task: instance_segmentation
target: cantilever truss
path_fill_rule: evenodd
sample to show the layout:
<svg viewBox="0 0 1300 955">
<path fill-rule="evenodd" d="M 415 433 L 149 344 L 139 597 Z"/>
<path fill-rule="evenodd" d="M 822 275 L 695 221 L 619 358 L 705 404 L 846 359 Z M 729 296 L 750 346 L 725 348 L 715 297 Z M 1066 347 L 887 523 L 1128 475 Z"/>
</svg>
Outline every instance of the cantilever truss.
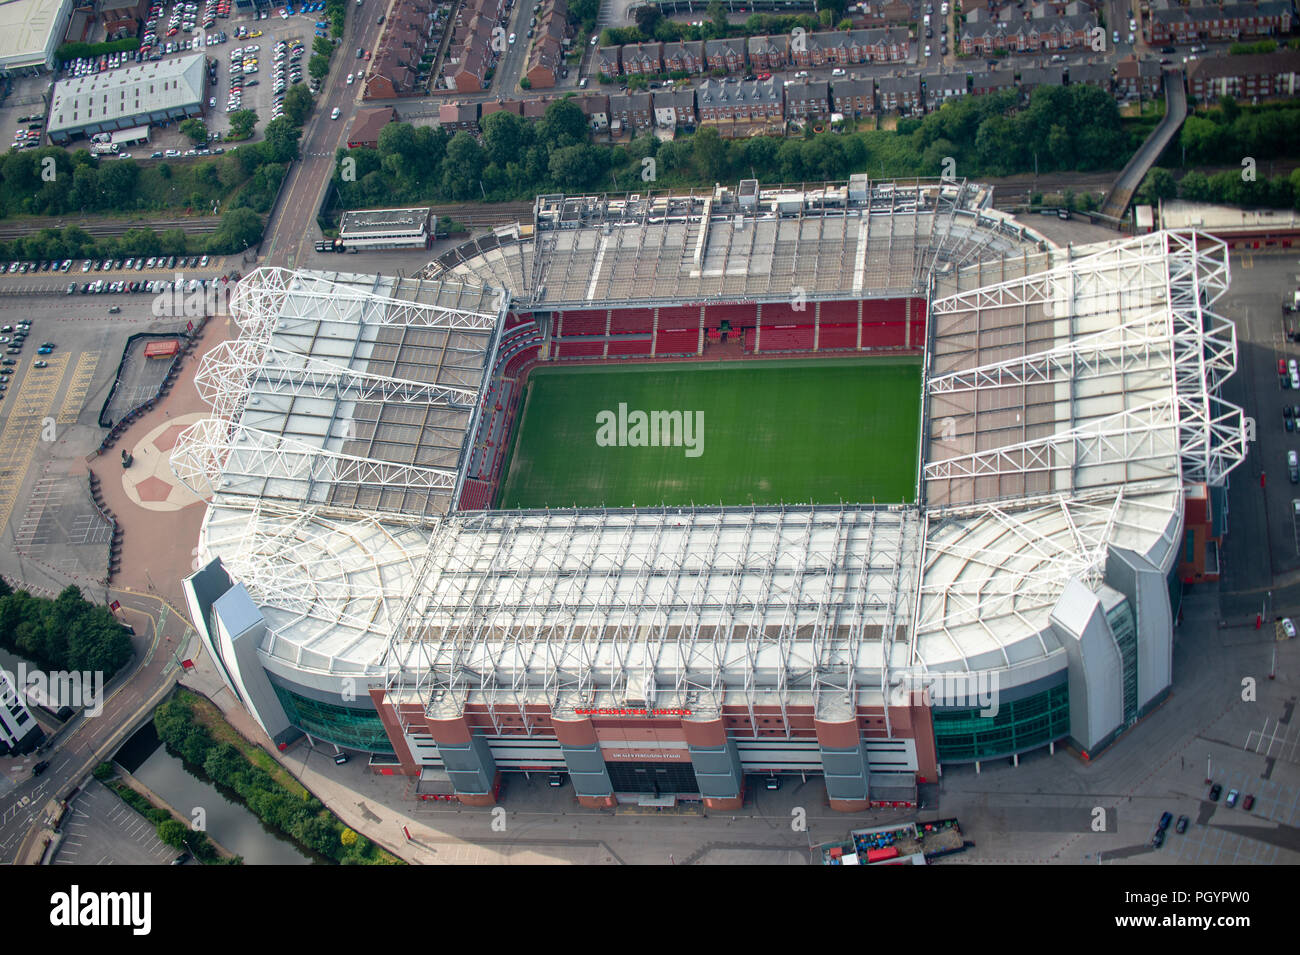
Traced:
<svg viewBox="0 0 1300 955">
<path fill-rule="evenodd" d="M 248 493 L 240 486 L 246 478 L 256 481 L 259 492 L 267 492 L 267 482 L 281 481 L 324 490 L 346 484 L 449 492 L 455 487 L 456 471 L 369 459 L 329 449 L 311 443 L 240 424 L 225 427 L 219 419 L 209 418 L 190 426 L 180 435 L 173 458 L 173 472 L 191 490 L 201 495 L 217 490 L 228 490 L 233 494 Z"/>
<path fill-rule="evenodd" d="M 237 288 L 231 307 L 242 334 L 207 353 L 196 375 L 196 388 L 215 415 L 184 430 L 172 455 L 172 472 L 195 493 L 298 501 L 310 507 L 333 503 L 346 510 L 348 498 L 335 499 L 335 488 L 363 489 L 376 510 L 383 510 L 376 497 L 407 492 L 449 500 L 458 483 L 454 462 L 467 424 L 480 403 L 477 383 L 494 341 L 499 314 L 402 300 L 351 282 L 335 282 L 319 274 L 264 268 L 251 273 Z M 430 289 L 474 302 L 484 301 L 483 289 L 435 284 Z M 385 372 L 398 367 L 422 373 L 420 381 Z M 424 285 L 403 289 L 419 298 Z M 400 342 L 413 341 L 413 351 L 403 353 Z M 389 357 L 371 362 L 377 349 Z"/>
<path fill-rule="evenodd" d="M 822 693 L 882 685 L 880 639 L 890 644 L 910 614 L 920 543 L 920 521 L 913 508 L 751 508 L 487 513 L 449 519 L 439 528 L 440 542 L 426 555 L 416 592 L 395 622 L 386 659 L 389 688 L 403 699 L 461 698 L 470 691 L 494 713 L 496 705 L 552 702 L 565 690 L 584 698 L 637 686 L 674 698 L 702 692 L 758 704 L 814 703 Z"/>
<path fill-rule="evenodd" d="M 1017 314 L 1030 310 L 1046 319 L 1073 322 L 1078 315 L 1124 315 L 1115 325 L 1055 345 L 978 366 L 938 372 L 927 380 L 930 397 L 967 395 L 984 390 L 1041 385 L 1062 385 L 1069 393 L 1060 399 L 1068 410 L 1064 426 L 1031 439 L 925 462 L 925 478 L 937 480 L 1052 471 L 1073 472 L 1086 465 L 1149 463 L 1167 457 L 1180 462 L 1182 480 L 1218 485 L 1245 456 L 1244 416 L 1241 409 L 1219 397 L 1218 388 L 1236 368 L 1235 326 L 1208 308 L 1226 292 L 1229 278 L 1226 246 L 1220 241 L 1196 232 L 1165 232 L 1139 237 L 1043 273 L 942 298 L 933 305 L 937 321 L 964 321 L 963 313 Z M 1100 389 L 1104 379 L 1117 411 L 1076 422 L 1074 405 L 1083 382 Z M 1136 404 L 1125 394 L 1135 373 L 1157 374 L 1168 386 L 1166 396 Z"/>
<path fill-rule="evenodd" d="M 414 381 L 355 369 L 339 361 L 292 351 L 269 342 L 242 338 L 220 344 L 205 355 L 195 376 L 196 389 L 218 417 L 234 421 L 243 410 L 251 390 L 301 397 L 377 402 L 396 402 L 447 407 L 471 405 L 478 397 L 477 389 Z"/>
<path fill-rule="evenodd" d="M 247 275 L 237 286 L 231 301 L 231 313 L 246 337 L 268 341 L 278 322 L 300 320 L 313 324 L 334 322 L 388 324 L 489 331 L 496 327 L 499 312 L 456 308 L 390 297 L 349 284 L 342 284 L 321 276 L 273 267 L 262 267 Z"/>
<path fill-rule="evenodd" d="M 1167 505 L 1149 505 L 1141 493 L 1132 495 L 1122 486 L 1081 496 L 1058 495 L 1019 503 L 1016 508 L 990 504 L 927 515 L 923 581 L 918 594 L 917 638 L 973 624 L 999 647 L 1005 634 L 989 624 L 994 621 L 1025 618 L 1048 610 L 1056 603 L 1066 580 L 1075 579 L 1095 590 L 1104 578 L 1106 557 L 1117 529 L 1148 533 L 1152 527 L 1141 519 L 1150 512 L 1152 524 L 1168 522 Z M 1032 624 L 1023 631 L 1013 628 L 1017 637 L 1037 628 Z M 935 572 L 941 561 L 947 569 Z M 1180 498 L 1178 490 L 1166 492 Z"/>
</svg>

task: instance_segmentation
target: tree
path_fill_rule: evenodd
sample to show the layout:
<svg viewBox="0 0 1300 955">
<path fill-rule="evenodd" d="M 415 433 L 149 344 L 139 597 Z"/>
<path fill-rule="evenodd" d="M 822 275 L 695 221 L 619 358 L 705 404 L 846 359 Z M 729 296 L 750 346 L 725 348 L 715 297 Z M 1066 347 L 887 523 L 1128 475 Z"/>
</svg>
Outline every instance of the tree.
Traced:
<svg viewBox="0 0 1300 955">
<path fill-rule="evenodd" d="M 1146 203 L 1155 204 L 1162 200 L 1176 197 L 1178 192 L 1178 186 L 1169 170 L 1159 167 L 1153 167 L 1146 176 L 1138 192 Z"/>
<path fill-rule="evenodd" d="M 319 54 L 314 54 L 309 58 L 307 70 L 309 75 L 318 80 L 323 80 L 329 72 L 330 66 L 328 58 Z"/>
<path fill-rule="evenodd" d="M 292 125 L 301 127 L 310 115 L 314 104 L 313 97 L 307 88 L 301 84 L 294 84 L 286 93 L 284 101 L 284 115 Z"/>
<path fill-rule="evenodd" d="M 163 843 L 174 848 L 181 849 L 186 847 L 186 838 L 189 832 L 188 828 L 182 823 L 173 819 L 168 819 L 158 823 L 156 828 L 158 837 Z"/>
<path fill-rule="evenodd" d="M 207 251 L 212 253 L 223 254 L 242 251 L 261 240 L 263 229 L 261 219 L 252 210 L 244 208 L 232 208 L 224 213 L 220 227 L 208 240 Z"/>
<path fill-rule="evenodd" d="M 200 120 L 193 117 L 182 122 L 179 127 L 180 132 L 196 144 L 208 142 L 208 131 L 206 125 Z"/>
<path fill-rule="evenodd" d="M 268 162 L 279 163 L 287 163 L 299 158 L 299 139 L 302 129 L 291 124 L 285 115 L 271 121 L 266 127 L 264 140 L 261 145 Z"/>
<path fill-rule="evenodd" d="M 478 194 L 480 176 L 485 163 L 484 154 L 476 139 L 467 132 L 462 130 L 456 133 L 447 147 L 442 174 L 443 189 L 452 199 L 463 200 Z"/>
<path fill-rule="evenodd" d="M 231 113 L 229 117 L 230 129 L 226 139 L 233 141 L 247 139 L 251 137 L 258 118 L 256 113 L 249 109 L 242 109 Z"/>
<path fill-rule="evenodd" d="M 121 209 L 135 208 L 136 190 L 138 180 L 139 168 L 132 160 L 112 162 L 100 169 L 99 179 L 100 197 L 100 208 Z"/>
<path fill-rule="evenodd" d="M 567 98 L 550 103 L 536 129 L 537 142 L 545 143 L 552 149 L 588 141 L 587 120 L 580 107 L 572 100 Z"/>
<path fill-rule="evenodd" d="M 727 21 L 725 8 L 719 0 L 712 0 L 707 9 L 707 15 L 715 38 L 725 38 L 729 30 L 729 25 Z"/>
<path fill-rule="evenodd" d="M 654 35 L 657 27 L 663 18 L 661 12 L 655 3 L 646 3 L 636 8 L 635 15 L 636 26 L 647 38 Z"/>
<path fill-rule="evenodd" d="M 591 185 L 604 175 L 608 168 L 609 158 L 609 151 L 590 144 L 582 144 L 562 148 L 552 151 L 550 159 L 550 176 L 560 187 L 566 190 L 583 189 Z"/>
<path fill-rule="evenodd" d="M 716 128 L 706 127 L 697 132 L 692 138 L 693 163 L 705 179 L 716 180 L 723 178 L 725 170 L 727 154 L 727 145 L 723 143 Z"/>
<path fill-rule="evenodd" d="M 487 116 L 481 123 L 484 145 L 489 160 L 504 168 L 506 164 L 516 159 L 525 137 L 525 123 L 522 118 L 512 113 L 502 110 Z M 390 129 L 399 124 L 391 124 L 385 130 Z M 381 149 L 383 145 L 383 136 L 381 132 Z"/>
</svg>

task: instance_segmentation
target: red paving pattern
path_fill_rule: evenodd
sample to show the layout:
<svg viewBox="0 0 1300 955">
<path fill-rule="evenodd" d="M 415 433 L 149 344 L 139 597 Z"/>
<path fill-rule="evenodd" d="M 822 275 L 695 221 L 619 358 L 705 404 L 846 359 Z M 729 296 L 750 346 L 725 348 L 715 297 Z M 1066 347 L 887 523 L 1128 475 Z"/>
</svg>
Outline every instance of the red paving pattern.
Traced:
<svg viewBox="0 0 1300 955">
<path fill-rule="evenodd" d="M 153 590 L 177 607 L 185 607 L 179 580 L 193 571 L 194 553 L 205 508 L 200 503 L 174 511 L 145 510 L 131 501 L 122 485 L 120 457 L 115 449 L 102 456 L 89 459 L 89 466 L 100 476 L 105 501 L 123 531 L 121 570 L 114 576 L 114 586 L 143 592 Z M 127 430 L 117 445 L 130 451 L 146 435 L 172 417 L 210 410 L 194 388 L 194 373 L 205 353 L 234 334 L 226 318 L 218 317 L 208 321 L 196 350 L 184 360 L 171 393 Z M 162 479 L 150 478 L 138 484 L 142 498 L 149 499 L 145 491 L 154 480 L 162 487 L 150 491 L 165 499 L 170 489 Z M 171 445 L 182 428 L 176 427 L 174 436 L 169 428 L 152 443 L 164 450 L 164 439 L 170 435 Z"/>
</svg>

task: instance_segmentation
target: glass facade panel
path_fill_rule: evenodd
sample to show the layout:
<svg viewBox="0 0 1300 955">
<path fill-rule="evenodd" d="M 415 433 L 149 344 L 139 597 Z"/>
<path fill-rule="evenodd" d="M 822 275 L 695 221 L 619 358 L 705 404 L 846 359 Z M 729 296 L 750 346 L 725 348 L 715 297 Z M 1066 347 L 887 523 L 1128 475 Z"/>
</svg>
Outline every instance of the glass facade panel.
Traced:
<svg viewBox="0 0 1300 955">
<path fill-rule="evenodd" d="M 933 720 L 938 760 L 942 762 L 964 762 L 1021 752 L 1038 747 L 1069 734 L 1068 684 L 1063 684 L 1011 703 L 1002 702 L 995 717 L 982 717 L 980 708 L 941 710 L 934 710 Z"/>
<path fill-rule="evenodd" d="M 291 723 L 312 736 L 340 746 L 378 753 L 393 753 L 393 748 L 377 712 L 373 710 L 356 709 L 317 701 L 298 695 L 272 682 L 273 687 Z"/>
<path fill-rule="evenodd" d="M 1129 601 L 1125 598 L 1107 613 L 1107 620 L 1121 655 L 1124 716 L 1126 724 L 1130 725 L 1136 720 L 1138 707 L 1138 688 L 1136 630 L 1135 620 Z"/>
</svg>

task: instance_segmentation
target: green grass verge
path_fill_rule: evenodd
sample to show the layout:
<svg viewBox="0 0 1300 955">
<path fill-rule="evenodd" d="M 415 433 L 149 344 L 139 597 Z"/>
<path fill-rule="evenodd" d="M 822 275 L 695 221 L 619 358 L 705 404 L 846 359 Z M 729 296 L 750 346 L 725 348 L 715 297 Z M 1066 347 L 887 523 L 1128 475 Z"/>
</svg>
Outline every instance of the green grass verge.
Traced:
<svg viewBox="0 0 1300 955">
<path fill-rule="evenodd" d="M 920 362 L 915 359 L 872 358 L 710 363 L 678 363 L 540 368 L 531 374 L 520 424 L 498 499 L 498 507 L 626 506 L 867 502 L 894 503 L 914 500 L 920 393 Z M 685 442 L 678 446 L 602 446 L 597 442 L 598 413 L 617 412 L 622 403 L 628 410 L 703 412 L 699 456 L 687 456 Z"/>
</svg>

